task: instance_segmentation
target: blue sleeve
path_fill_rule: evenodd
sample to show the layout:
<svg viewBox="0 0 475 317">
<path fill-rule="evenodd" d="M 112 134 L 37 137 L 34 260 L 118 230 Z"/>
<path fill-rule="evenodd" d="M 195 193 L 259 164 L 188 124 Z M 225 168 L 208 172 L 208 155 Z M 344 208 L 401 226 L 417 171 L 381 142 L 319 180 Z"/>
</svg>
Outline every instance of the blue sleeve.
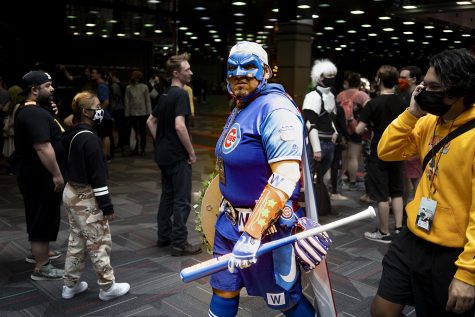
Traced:
<svg viewBox="0 0 475 317">
<path fill-rule="evenodd" d="M 279 109 L 270 113 L 260 127 L 260 132 L 267 157 L 269 163 L 272 163 L 285 160 L 301 160 L 303 141 L 303 126 L 302 119 L 292 112 L 286 109 Z"/>
</svg>

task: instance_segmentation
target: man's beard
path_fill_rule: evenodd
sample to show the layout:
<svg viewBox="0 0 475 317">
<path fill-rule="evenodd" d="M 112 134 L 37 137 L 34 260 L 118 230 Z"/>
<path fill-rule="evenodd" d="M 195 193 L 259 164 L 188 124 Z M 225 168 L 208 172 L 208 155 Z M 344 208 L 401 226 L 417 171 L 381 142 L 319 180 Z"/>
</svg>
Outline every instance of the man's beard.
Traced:
<svg viewBox="0 0 475 317">
<path fill-rule="evenodd" d="M 49 108 L 51 104 L 51 97 L 49 96 L 43 96 L 39 95 L 36 101 L 40 106 L 49 110 Z"/>
<path fill-rule="evenodd" d="M 234 95 L 238 98 L 242 98 L 248 96 L 250 94 L 249 90 L 241 88 L 235 88 L 237 89 L 233 90 Z"/>
</svg>

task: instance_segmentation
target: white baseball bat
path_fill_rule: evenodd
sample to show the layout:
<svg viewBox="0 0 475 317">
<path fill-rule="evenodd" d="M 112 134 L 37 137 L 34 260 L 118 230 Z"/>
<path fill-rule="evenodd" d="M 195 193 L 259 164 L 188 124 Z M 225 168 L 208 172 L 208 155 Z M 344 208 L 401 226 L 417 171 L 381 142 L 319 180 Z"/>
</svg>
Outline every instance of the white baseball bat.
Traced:
<svg viewBox="0 0 475 317">
<path fill-rule="evenodd" d="M 370 206 L 366 209 L 358 213 L 312 229 L 300 232 L 300 233 L 264 244 L 259 248 L 256 254 L 257 257 L 261 255 L 283 246 L 308 237 L 313 236 L 319 233 L 333 229 L 356 221 L 368 218 L 374 218 L 376 215 L 374 208 Z M 227 268 L 228 261 L 232 254 L 230 253 L 200 263 L 186 268 L 180 272 L 180 276 L 183 282 L 187 283 L 212 274 L 223 270 Z"/>
</svg>

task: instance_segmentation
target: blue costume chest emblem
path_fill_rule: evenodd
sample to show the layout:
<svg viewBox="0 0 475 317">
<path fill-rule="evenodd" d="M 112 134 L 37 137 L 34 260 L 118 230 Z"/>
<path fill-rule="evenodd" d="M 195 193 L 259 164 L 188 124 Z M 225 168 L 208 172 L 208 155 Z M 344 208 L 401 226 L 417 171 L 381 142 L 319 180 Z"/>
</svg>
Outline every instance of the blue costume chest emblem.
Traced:
<svg viewBox="0 0 475 317">
<path fill-rule="evenodd" d="M 222 146 L 223 146 L 223 154 L 227 154 L 231 152 L 236 148 L 239 143 L 241 139 L 241 131 L 239 123 L 234 123 L 229 130 L 226 136 Z"/>
</svg>

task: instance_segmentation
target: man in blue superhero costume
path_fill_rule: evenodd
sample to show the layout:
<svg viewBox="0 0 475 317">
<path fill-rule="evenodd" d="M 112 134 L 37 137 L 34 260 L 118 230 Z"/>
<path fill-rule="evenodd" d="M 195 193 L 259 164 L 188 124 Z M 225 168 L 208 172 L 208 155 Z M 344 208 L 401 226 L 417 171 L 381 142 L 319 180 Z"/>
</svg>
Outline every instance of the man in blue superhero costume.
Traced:
<svg viewBox="0 0 475 317">
<path fill-rule="evenodd" d="M 217 167 L 223 200 L 215 227 L 216 231 L 213 252 L 215 257 L 233 252 L 227 270 L 213 274 L 210 281 L 213 291 L 208 315 L 222 317 L 235 316 L 238 310 L 240 289 L 245 286 L 249 295 L 262 296 L 270 308 L 282 310 L 285 316 L 314 316 L 314 308 L 301 292 L 300 272 L 296 267 L 295 257 L 306 271 L 313 269 L 324 257 L 331 243 L 329 237 L 322 234 L 297 242 L 293 245 L 256 258 L 256 252 L 261 244 L 286 236 L 294 232 L 309 229 L 319 225 L 306 217 L 298 218 L 297 213 L 300 188 L 300 164 L 303 148 L 303 120 L 298 110 L 281 85 L 266 83 L 271 74 L 266 51 L 258 44 L 253 42 L 240 42 L 231 49 L 227 64 L 228 91 L 235 99 L 236 105 L 228 119 L 216 147 Z"/>
</svg>

